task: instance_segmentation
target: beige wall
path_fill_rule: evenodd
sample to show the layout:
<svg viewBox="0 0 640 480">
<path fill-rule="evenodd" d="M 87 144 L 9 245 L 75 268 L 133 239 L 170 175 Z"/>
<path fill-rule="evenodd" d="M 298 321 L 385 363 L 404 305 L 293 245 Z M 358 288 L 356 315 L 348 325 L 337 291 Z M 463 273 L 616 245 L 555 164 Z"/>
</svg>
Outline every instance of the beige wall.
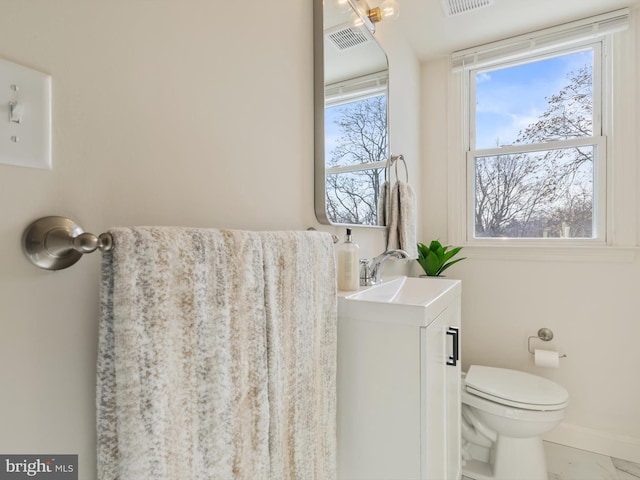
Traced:
<svg viewBox="0 0 640 480">
<path fill-rule="evenodd" d="M 342 229 L 317 225 L 313 211 L 312 1 L 284 0 L 264 6 L 263 1 L 233 2 L 154 0 L 32 0 L 28 2 L 0 0 L 0 57 L 53 75 L 53 171 L 0 166 L 0 453 L 78 453 L 81 479 L 95 477 L 94 405 L 98 291 L 100 254 L 87 256 L 71 269 L 57 272 L 42 271 L 30 265 L 21 254 L 19 240 L 25 226 L 37 217 L 53 214 L 70 216 L 94 234 L 119 225 L 180 225 L 250 229 L 302 229 L 312 226 L 343 235 Z M 392 148 L 408 157 L 413 173 L 418 179 L 419 65 L 396 34 L 380 29 L 391 58 L 391 115 L 394 126 Z M 359 228 L 354 233 L 364 256 L 372 257 L 383 249 L 382 231 Z"/>
<path fill-rule="evenodd" d="M 55 273 L 38 270 L 23 258 L 18 240 L 25 226 L 40 215 L 70 215 L 90 231 L 99 232 L 116 225 L 154 224 L 263 229 L 300 229 L 312 226 L 342 235 L 342 228 L 318 226 L 313 213 L 313 139 L 311 3 L 297 0 L 274 2 L 266 10 L 259 1 L 218 3 L 201 0 L 115 0 L 107 3 L 94 0 L 0 0 L 0 57 L 53 75 L 53 171 L 45 171 L 0 165 L 0 386 L 0 453 L 79 453 L 82 478 L 93 478 L 95 466 L 94 392 L 99 266 L 99 253 L 85 257 L 73 268 Z M 640 442 L 638 409 L 640 394 L 635 368 L 640 362 L 637 346 L 640 273 L 638 260 L 620 264 L 468 260 L 452 272 L 464 280 L 464 363 L 486 363 L 533 371 L 557 380 L 569 389 L 573 399 L 567 422 L 585 430 Z M 446 88 L 448 75 L 442 61 L 420 67 L 398 32 L 383 24 L 377 34 L 391 57 L 390 106 L 392 150 L 408 158 L 412 182 L 420 194 L 422 239 L 447 237 Z M 551 327 L 569 356 L 560 370 L 539 371 L 530 364 L 525 339 L 543 325 Z M 372 257 L 384 248 L 380 230 L 357 228 L 354 233 L 364 257 Z"/>
<path fill-rule="evenodd" d="M 519 259 L 511 253 L 480 252 L 476 249 L 466 249 L 469 259 L 452 268 L 449 274 L 463 280 L 463 369 L 475 363 L 523 370 L 549 378 L 565 386 L 571 395 L 566 422 L 548 437 L 552 440 L 640 462 L 640 383 L 638 379 L 640 324 L 640 259 L 631 248 L 630 258 L 610 258 L 550 259 L 541 254 Z M 448 118 L 455 113 L 448 105 L 450 70 L 446 58 L 422 65 L 423 101 L 422 150 L 424 166 L 422 188 L 425 197 L 422 214 L 424 238 L 451 238 L 450 221 L 458 213 L 446 208 L 429 208 L 430 205 L 461 204 L 452 195 L 452 183 L 445 180 L 452 169 L 448 161 L 447 138 L 459 134 L 452 130 L 460 127 Z M 615 198 L 620 217 L 632 211 L 631 222 L 640 228 L 640 196 L 636 196 L 638 153 L 637 135 L 625 131 L 622 145 L 616 146 L 612 160 L 618 184 L 634 182 L 626 198 Z M 527 350 L 527 337 L 535 334 L 540 327 L 549 327 L 555 332 L 555 339 L 551 345 L 536 341 L 534 348 L 556 348 L 568 354 L 558 370 L 535 367 Z M 635 83 L 623 101 L 624 117 L 618 119 L 618 132 L 637 121 L 640 110 L 640 87 Z M 640 48 L 627 62 L 633 72 L 635 61 L 636 79 L 640 66 Z M 636 8 L 629 39 L 638 38 L 638 12 Z M 619 232 L 629 230 L 629 224 L 614 226 Z M 624 166 L 619 155 L 626 155 L 630 161 Z"/>
</svg>

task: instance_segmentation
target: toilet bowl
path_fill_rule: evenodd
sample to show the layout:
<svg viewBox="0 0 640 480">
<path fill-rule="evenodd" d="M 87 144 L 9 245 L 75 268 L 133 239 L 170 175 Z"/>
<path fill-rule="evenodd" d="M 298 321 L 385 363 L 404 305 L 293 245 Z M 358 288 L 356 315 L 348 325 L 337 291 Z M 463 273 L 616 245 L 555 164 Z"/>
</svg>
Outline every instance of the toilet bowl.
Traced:
<svg viewBox="0 0 640 480">
<path fill-rule="evenodd" d="M 462 379 L 462 437 L 463 475 L 476 480 L 547 480 L 546 464 L 543 450 L 542 435 L 556 427 L 564 418 L 569 393 L 561 386 L 547 379 L 526 373 L 507 369 L 472 365 Z"/>
</svg>

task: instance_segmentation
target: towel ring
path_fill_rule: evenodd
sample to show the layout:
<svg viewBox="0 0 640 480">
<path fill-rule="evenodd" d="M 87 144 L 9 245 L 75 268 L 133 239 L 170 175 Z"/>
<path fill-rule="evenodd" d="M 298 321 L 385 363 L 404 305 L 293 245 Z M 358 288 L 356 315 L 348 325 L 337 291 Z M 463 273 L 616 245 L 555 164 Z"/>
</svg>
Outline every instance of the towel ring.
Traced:
<svg viewBox="0 0 640 480">
<path fill-rule="evenodd" d="M 399 178 L 398 169 L 398 165 L 399 161 L 402 161 L 405 171 L 405 180 L 407 184 L 409 181 L 409 177 L 408 168 L 405 160 L 403 154 L 398 155 L 391 155 L 386 164 L 385 169 L 385 178 L 384 176 L 385 181 L 389 180 L 389 182 L 391 178 L 390 171 L 390 167 L 395 165 L 395 175 L 397 181 Z M 389 170 L 389 175 L 386 174 Z"/>
</svg>

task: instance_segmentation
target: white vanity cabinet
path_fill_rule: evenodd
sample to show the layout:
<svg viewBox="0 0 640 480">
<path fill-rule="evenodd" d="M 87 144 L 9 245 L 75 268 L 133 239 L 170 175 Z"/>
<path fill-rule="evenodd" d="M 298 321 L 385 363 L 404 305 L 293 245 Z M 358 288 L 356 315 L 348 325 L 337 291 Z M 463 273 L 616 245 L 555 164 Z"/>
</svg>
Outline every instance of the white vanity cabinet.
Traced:
<svg viewBox="0 0 640 480">
<path fill-rule="evenodd" d="M 337 402 L 338 480 L 455 480 L 460 478 L 460 310 L 461 285 L 457 280 L 399 277 L 385 284 L 368 288 L 354 294 L 340 294 L 338 302 L 338 357 Z"/>
</svg>

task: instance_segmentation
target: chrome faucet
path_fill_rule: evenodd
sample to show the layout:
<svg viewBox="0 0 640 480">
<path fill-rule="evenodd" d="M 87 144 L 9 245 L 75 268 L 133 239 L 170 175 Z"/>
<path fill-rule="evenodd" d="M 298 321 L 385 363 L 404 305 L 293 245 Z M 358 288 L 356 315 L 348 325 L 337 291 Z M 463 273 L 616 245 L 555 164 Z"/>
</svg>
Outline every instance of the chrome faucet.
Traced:
<svg viewBox="0 0 640 480">
<path fill-rule="evenodd" d="M 381 282 L 382 280 L 380 273 L 381 268 L 384 263 L 390 258 L 394 258 L 398 259 L 403 258 L 410 258 L 407 252 L 403 250 L 399 249 L 389 249 L 373 259 L 371 266 L 371 284 L 376 284 Z"/>
</svg>

